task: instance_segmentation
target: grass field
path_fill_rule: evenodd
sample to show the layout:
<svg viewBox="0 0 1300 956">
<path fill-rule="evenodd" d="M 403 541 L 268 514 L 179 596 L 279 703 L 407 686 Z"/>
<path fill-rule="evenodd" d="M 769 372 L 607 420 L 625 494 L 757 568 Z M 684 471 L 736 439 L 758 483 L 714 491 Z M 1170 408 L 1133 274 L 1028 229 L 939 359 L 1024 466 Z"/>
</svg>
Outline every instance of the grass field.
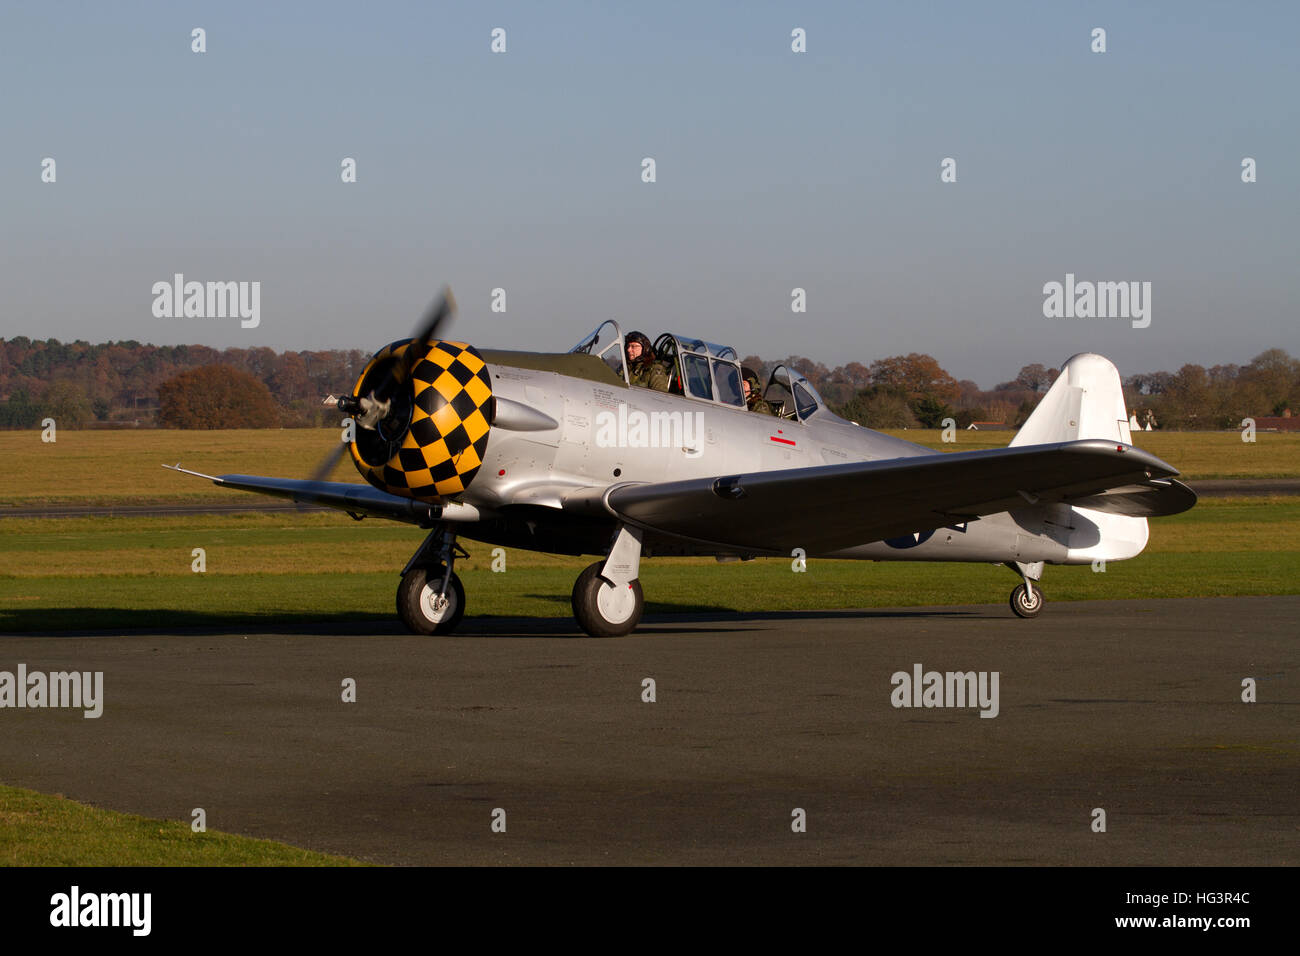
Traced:
<svg viewBox="0 0 1300 956">
<path fill-rule="evenodd" d="M 254 626 L 304 628 L 314 622 L 367 619 L 392 621 L 397 573 L 422 538 L 419 529 L 375 519 L 359 523 L 331 514 L 249 514 L 174 518 L 6 519 L 0 542 L 0 631 L 193 626 Z M 1085 567 L 1048 568 L 1042 585 L 1049 600 L 1298 593 L 1300 589 L 1300 498 L 1205 499 L 1188 513 L 1152 521 L 1151 544 L 1138 559 L 1110 564 L 1102 574 Z M 1016 581 L 1009 571 L 991 565 L 809 561 L 807 573 L 793 574 L 789 561 L 775 558 L 720 566 L 710 559 L 646 560 L 641 576 L 649 613 L 780 610 L 1003 602 Z M 491 571 L 491 548 L 466 542 L 473 557 L 456 565 L 466 589 L 468 615 L 568 617 L 570 590 L 580 569 L 592 560 L 508 550 L 504 574 Z M 205 550 L 206 572 L 192 571 L 194 548 Z"/>
<path fill-rule="evenodd" d="M 423 535 L 413 527 L 374 519 L 358 523 L 336 514 L 247 514 L 220 516 L 3 519 L 0 541 L 0 630 L 251 624 L 295 626 L 341 618 L 392 620 L 396 575 Z M 338 435 L 332 430 L 62 432 L 57 443 L 43 444 L 37 432 L 0 432 L 0 447 L 9 466 L 0 474 L 0 506 L 98 502 L 265 500 L 161 469 L 160 462 L 178 460 L 201 471 L 307 475 Z M 1295 593 L 1300 574 L 1300 498 L 1205 499 L 1189 513 L 1153 521 L 1151 543 L 1144 555 L 1096 574 L 1088 568 L 1049 568 L 1043 585 L 1049 599 Z M 649 613 L 712 610 L 744 611 L 1001 602 L 1015 582 L 1008 571 L 990 566 L 812 561 L 806 574 L 792 575 L 788 561 L 773 559 L 721 566 L 707 559 L 661 559 L 645 562 L 642 577 Z M 470 615 L 568 616 L 572 582 L 589 560 L 509 551 L 504 575 L 489 570 L 490 548 L 469 544 L 474 557 L 459 564 Z M 1238 433 L 1139 433 L 1136 442 L 1198 477 L 1300 477 L 1300 435 L 1260 434 L 1257 444 L 1243 444 Z M 939 432 L 905 431 L 894 434 L 946 451 L 1003 446 L 1011 432 L 958 432 L 956 443 L 942 443 Z M 206 571 L 191 571 L 195 547 L 205 549 Z M 335 477 L 360 480 L 346 460 Z"/>
<path fill-rule="evenodd" d="M 309 477 L 339 438 L 341 432 L 331 429 L 265 429 L 216 431 L 150 430 L 123 432 L 83 431 L 59 431 L 55 443 L 42 443 L 39 431 L 0 432 L 0 454 L 7 465 L 0 475 L 0 508 L 41 504 L 111 504 L 165 501 L 169 502 L 230 501 L 232 492 L 219 489 L 206 481 L 164 470 L 161 464 L 180 464 L 209 474 L 246 473 L 285 477 Z M 330 476 L 336 480 L 362 481 L 348 456 Z"/>
<path fill-rule="evenodd" d="M 158 820 L 99 809 L 63 798 L 7 786 L 0 786 L 0 866 L 356 866 L 364 864 L 348 858 L 321 854 L 278 843 L 212 831 L 194 834 L 187 822 Z"/>
<path fill-rule="evenodd" d="M 334 429 L 297 430 L 181 431 L 157 430 L 124 432 L 60 431 L 56 443 L 42 443 L 39 431 L 0 432 L 0 459 L 6 463 L 0 474 L 0 508 L 49 504 L 117 504 L 139 502 L 232 501 L 244 493 L 219 490 L 205 481 L 163 470 L 162 463 L 177 463 L 208 474 L 245 473 L 285 477 L 308 477 L 339 436 Z M 1256 444 L 1243 443 L 1238 432 L 1140 432 L 1134 442 L 1180 469 L 1188 478 L 1300 477 L 1300 434 L 1259 433 Z M 944 452 L 1003 447 L 1014 433 L 957 431 L 955 443 L 943 443 L 938 431 L 899 431 L 890 433 Z M 361 481 L 347 458 L 332 475 L 336 480 Z"/>
</svg>

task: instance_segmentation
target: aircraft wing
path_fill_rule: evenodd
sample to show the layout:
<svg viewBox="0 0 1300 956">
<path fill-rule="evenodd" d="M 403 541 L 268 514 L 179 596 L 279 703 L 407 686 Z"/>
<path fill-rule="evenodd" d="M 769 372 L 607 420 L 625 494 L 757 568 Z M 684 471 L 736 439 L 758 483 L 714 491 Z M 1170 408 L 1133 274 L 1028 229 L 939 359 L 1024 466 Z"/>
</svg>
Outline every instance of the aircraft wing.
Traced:
<svg viewBox="0 0 1300 956">
<path fill-rule="evenodd" d="M 1170 477 L 1179 472 L 1155 456 L 1131 446 L 1096 438 L 1060 443 L 832 465 L 649 484 L 616 485 L 606 496 L 607 505 L 630 523 L 662 533 L 736 549 L 785 553 L 795 547 L 825 552 L 930 529 L 1031 505 L 1064 502 L 1120 514 L 1149 516 L 1182 512 L 1196 503 L 1195 492 Z"/>
<path fill-rule="evenodd" d="M 371 486 L 344 482 L 315 481 L 232 474 L 212 476 L 173 466 L 163 465 L 169 469 L 207 479 L 218 485 L 288 499 L 304 505 L 317 505 L 338 509 L 350 514 L 386 518 L 426 526 L 438 521 L 471 521 L 479 519 L 479 512 L 470 506 L 454 502 L 435 503 L 418 501 L 386 493 Z"/>
</svg>

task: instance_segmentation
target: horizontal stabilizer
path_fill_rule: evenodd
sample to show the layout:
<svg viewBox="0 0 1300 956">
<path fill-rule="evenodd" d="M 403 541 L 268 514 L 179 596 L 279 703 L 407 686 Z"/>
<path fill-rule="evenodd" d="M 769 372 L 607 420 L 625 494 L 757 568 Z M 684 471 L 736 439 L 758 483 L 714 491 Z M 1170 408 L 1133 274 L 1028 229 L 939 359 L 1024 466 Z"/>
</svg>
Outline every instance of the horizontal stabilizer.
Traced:
<svg viewBox="0 0 1300 956">
<path fill-rule="evenodd" d="M 1157 517 L 1177 514 L 1190 509 L 1197 502 L 1197 495 L 1190 487 L 1175 479 L 1157 479 L 1151 481 L 1109 490 L 1101 494 L 1065 500 L 1071 505 L 1109 514 L 1137 517 Z"/>
</svg>

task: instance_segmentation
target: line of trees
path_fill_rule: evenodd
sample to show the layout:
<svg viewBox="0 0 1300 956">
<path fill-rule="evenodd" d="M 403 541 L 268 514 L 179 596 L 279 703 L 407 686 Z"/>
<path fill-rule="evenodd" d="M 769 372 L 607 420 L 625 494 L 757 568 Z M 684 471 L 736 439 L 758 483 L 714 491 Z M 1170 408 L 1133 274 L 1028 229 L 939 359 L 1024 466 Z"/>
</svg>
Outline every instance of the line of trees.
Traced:
<svg viewBox="0 0 1300 956">
<path fill-rule="evenodd" d="M 837 414 L 871 428 L 936 428 L 949 416 L 962 428 L 974 422 L 1001 423 L 1014 428 L 1023 424 L 1060 371 L 1040 364 L 1025 365 L 1015 378 L 986 391 L 971 380 L 956 380 L 930 355 L 913 353 L 876 360 L 869 366 L 854 362 L 832 369 L 801 356 L 790 356 L 777 364 L 752 355 L 743 360 L 764 378 L 779 363 L 795 369 L 810 381 Z M 1237 428 L 1244 417 L 1276 416 L 1300 410 L 1300 361 L 1281 349 L 1268 349 L 1243 366 L 1233 364 L 1205 367 L 1189 364 L 1172 373 L 1162 371 L 1133 375 L 1122 382 L 1127 406 L 1144 424 L 1150 417 L 1156 427 L 1187 430 Z"/>
<path fill-rule="evenodd" d="M 154 346 L 131 341 L 96 344 L 0 338 L 0 427 L 34 427 L 43 417 L 52 417 L 63 427 L 113 422 L 180 427 L 302 427 L 337 424 L 337 413 L 320 405 L 322 397 L 351 389 L 369 357 L 359 350 L 295 351 L 277 352 L 268 348 L 218 350 L 203 346 Z M 764 378 L 780 363 L 806 376 L 838 414 L 872 428 L 937 427 L 950 416 L 963 428 L 972 422 L 996 422 L 1019 427 L 1058 375 L 1058 370 L 1038 364 L 1026 365 L 1015 378 L 986 390 L 971 380 L 956 380 L 930 355 L 913 353 L 830 367 L 798 355 L 774 363 L 752 355 L 743 360 Z M 1158 427 L 1181 429 L 1236 428 L 1243 418 L 1283 414 L 1286 409 L 1300 410 L 1300 362 L 1281 349 L 1269 349 L 1244 365 L 1184 366 L 1176 372 L 1150 372 L 1129 377 L 1123 384 L 1128 407 L 1144 422 L 1149 412 Z"/>
<path fill-rule="evenodd" d="M 156 346 L 128 340 L 98 344 L 19 338 L 0 339 L 0 427 L 32 427 L 44 417 L 54 417 L 63 428 L 98 423 L 160 424 L 160 390 L 164 383 L 189 370 L 222 364 L 249 376 L 269 390 L 275 412 L 270 425 L 282 427 L 305 427 L 337 423 L 337 415 L 320 404 L 325 395 L 352 388 L 371 353 L 358 350 L 276 351 L 269 348 L 230 348 L 219 350 L 204 346 Z"/>
</svg>

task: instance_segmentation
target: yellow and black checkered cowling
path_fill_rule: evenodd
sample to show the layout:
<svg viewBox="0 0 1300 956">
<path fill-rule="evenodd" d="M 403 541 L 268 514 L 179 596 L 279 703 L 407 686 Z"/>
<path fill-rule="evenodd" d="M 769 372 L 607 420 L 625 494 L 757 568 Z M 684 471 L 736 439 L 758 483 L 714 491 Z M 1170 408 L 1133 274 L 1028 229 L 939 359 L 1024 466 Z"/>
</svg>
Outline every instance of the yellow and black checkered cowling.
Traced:
<svg viewBox="0 0 1300 956">
<path fill-rule="evenodd" d="M 417 499 L 458 494 L 466 489 L 483 463 L 493 412 L 493 399 L 488 368 L 476 350 L 464 343 L 399 341 L 375 353 L 359 380 L 354 395 L 368 394 L 392 367 L 398 386 L 390 416 L 374 431 L 358 429 L 350 450 L 359 472 L 376 488 L 400 496 Z"/>
</svg>

